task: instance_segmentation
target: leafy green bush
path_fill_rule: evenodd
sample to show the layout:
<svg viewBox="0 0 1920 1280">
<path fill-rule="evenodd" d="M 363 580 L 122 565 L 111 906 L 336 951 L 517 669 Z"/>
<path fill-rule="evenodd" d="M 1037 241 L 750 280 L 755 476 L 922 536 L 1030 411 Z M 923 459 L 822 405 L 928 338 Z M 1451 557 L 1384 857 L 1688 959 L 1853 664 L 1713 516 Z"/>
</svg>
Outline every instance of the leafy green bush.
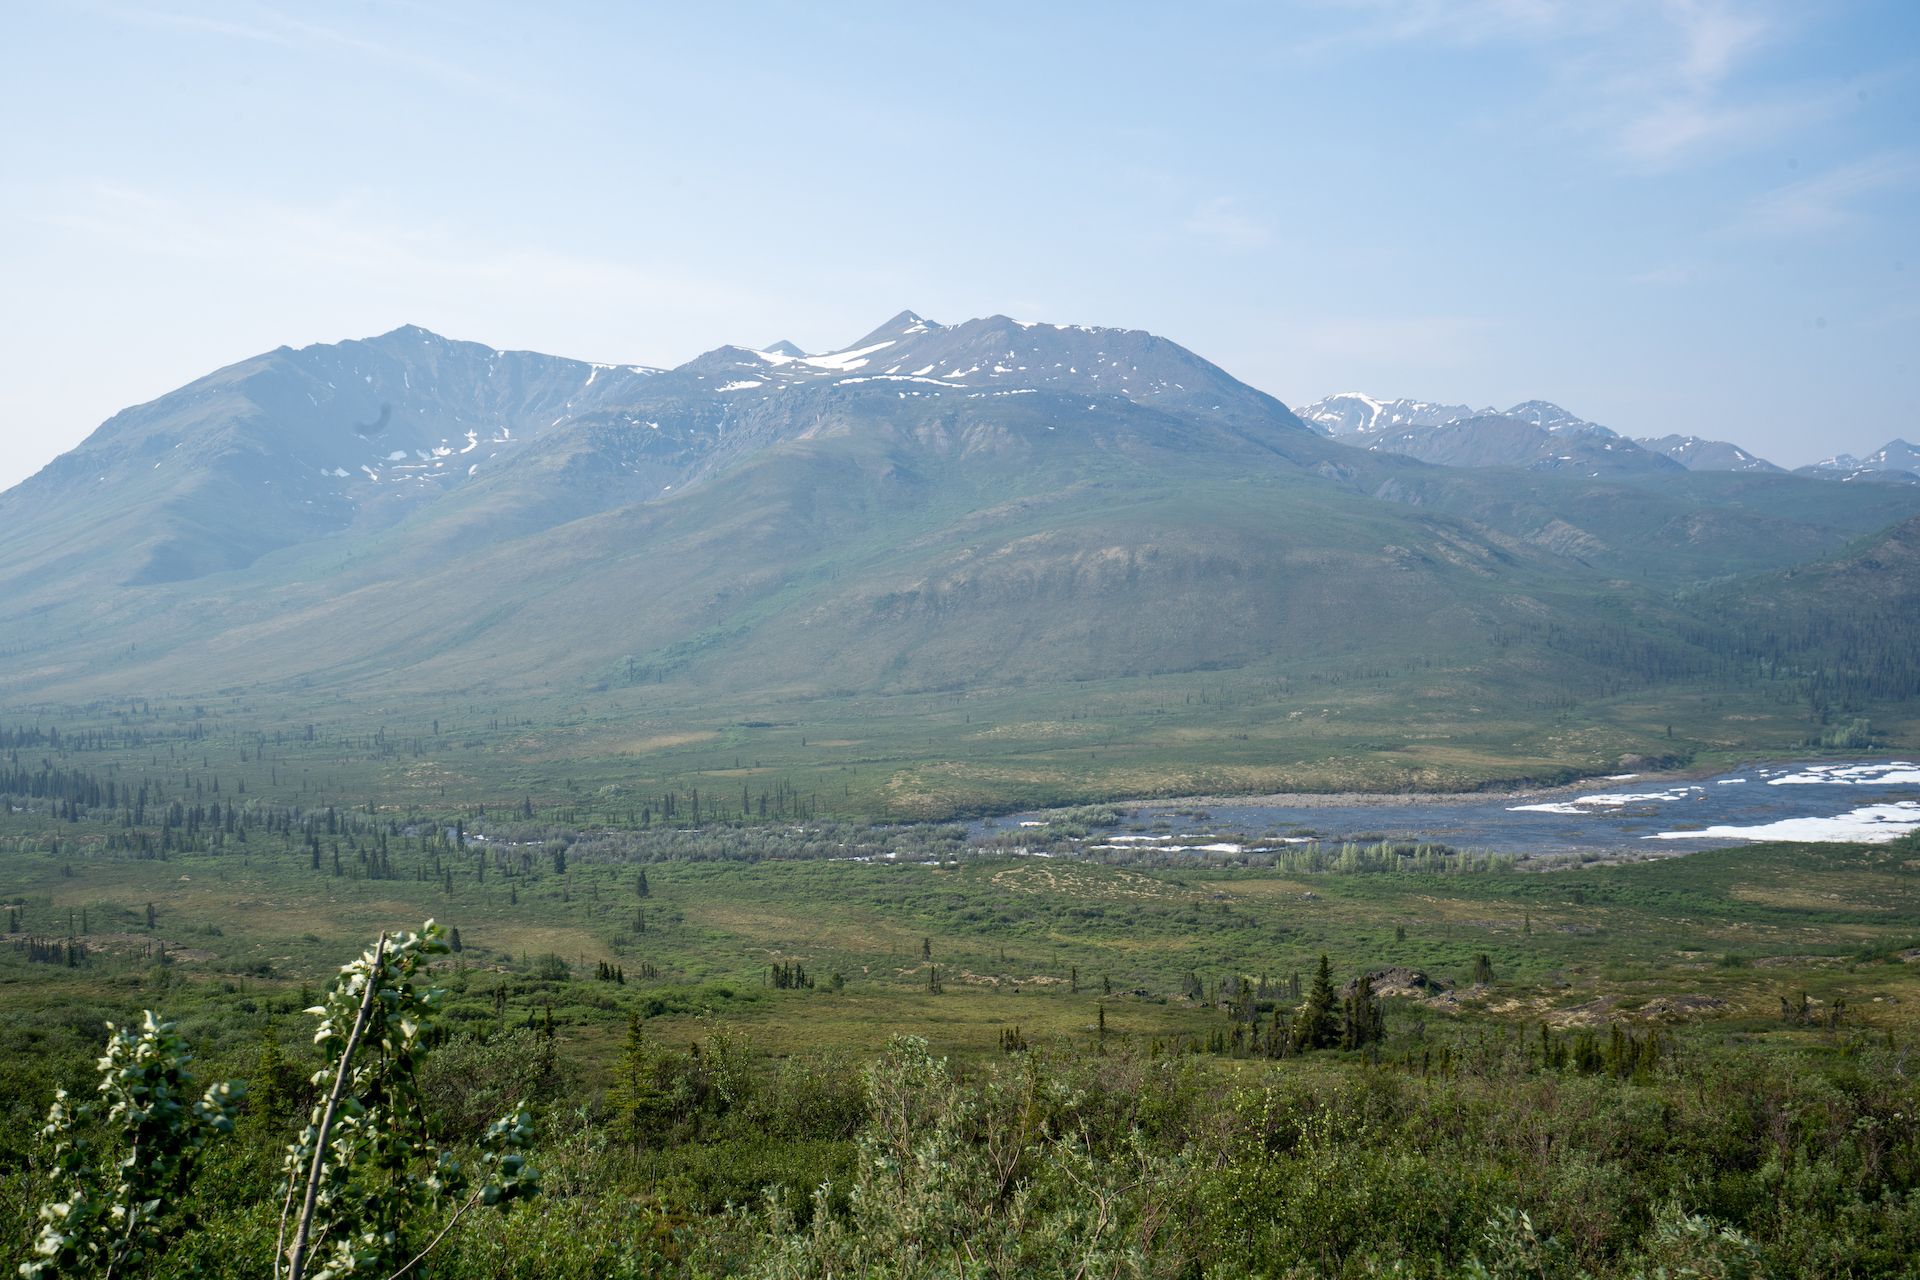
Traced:
<svg viewBox="0 0 1920 1280">
<path fill-rule="evenodd" d="M 231 1133 L 241 1085 L 217 1083 L 192 1102 L 191 1054 L 173 1026 L 147 1011 L 138 1028 L 112 1027 L 99 1068 L 99 1102 L 73 1102 L 65 1090 L 58 1090 L 41 1135 L 47 1149 L 51 1180 L 61 1198 L 43 1204 L 33 1257 L 19 1269 L 30 1280 L 59 1276 L 127 1274 L 153 1265 L 181 1226 L 178 1205 L 206 1143 L 216 1134 Z"/>
</svg>

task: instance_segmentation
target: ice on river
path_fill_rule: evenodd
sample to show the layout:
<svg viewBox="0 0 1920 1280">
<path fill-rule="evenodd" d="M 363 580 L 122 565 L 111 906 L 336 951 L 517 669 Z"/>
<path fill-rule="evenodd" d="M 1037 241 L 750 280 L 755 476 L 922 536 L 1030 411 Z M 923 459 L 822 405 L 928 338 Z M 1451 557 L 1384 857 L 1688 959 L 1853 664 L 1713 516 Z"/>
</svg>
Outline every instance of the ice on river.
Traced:
<svg viewBox="0 0 1920 1280">
<path fill-rule="evenodd" d="M 1899 801 L 1860 807 L 1842 814 L 1822 817 L 1794 817 L 1756 825 L 1717 825 L 1697 830 L 1662 831 L 1642 839 L 1678 840 L 1719 839 L 1762 841 L 1841 842 L 1886 843 L 1920 827 L 1920 801 Z"/>
</svg>

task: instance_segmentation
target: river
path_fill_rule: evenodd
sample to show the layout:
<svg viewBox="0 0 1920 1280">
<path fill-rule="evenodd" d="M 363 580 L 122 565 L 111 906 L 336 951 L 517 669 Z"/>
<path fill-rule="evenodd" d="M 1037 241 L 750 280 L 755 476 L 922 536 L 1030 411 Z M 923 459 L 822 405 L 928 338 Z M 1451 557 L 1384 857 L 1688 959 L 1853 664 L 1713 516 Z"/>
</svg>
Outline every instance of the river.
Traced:
<svg viewBox="0 0 1920 1280">
<path fill-rule="evenodd" d="M 1760 840 L 1886 842 L 1920 827 L 1920 764 L 1909 760 L 1774 761 L 1710 776 L 1618 775 L 1552 791 L 1502 795 L 1209 797 L 1118 804 L 1129 819 L 1087 844 L 1235 853 L 1246 841 L 1314 838 L 1328 842 L 1379 838 L 1439 842 L 1464 850 L 1551 857 L 1575 855 L 1666 855 Z M 1029 812 L 982 822 L 982 832 L 1038 826 L 1048 815 Z"/>
</svg>

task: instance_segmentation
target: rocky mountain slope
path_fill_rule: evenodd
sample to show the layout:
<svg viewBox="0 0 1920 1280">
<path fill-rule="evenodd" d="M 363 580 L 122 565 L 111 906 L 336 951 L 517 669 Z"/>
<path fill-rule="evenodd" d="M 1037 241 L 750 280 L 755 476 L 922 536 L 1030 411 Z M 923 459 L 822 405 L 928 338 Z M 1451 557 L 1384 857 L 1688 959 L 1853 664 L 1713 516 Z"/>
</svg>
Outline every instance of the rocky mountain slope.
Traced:
<svg viewBox="0 0 1920 1280">
<path fill-rule="evenodd" d="M 1798 469 L 1799 474 L 1850 481 L 1877 483 L 1920 484 L 1920 448 L 1898 437 L 1864 458 L 1842 453 Z"/>
<path fill-rule="evenodd" d="M 1297 411 L 1304 422 L 1332 437 L 1441 465 L 1469 467 L 1517 466 L 1541 470 L 1582 470 L 1590 475 L 1666 470 L 1664 460 L 1695 471 L 1779 471 L 1777 467 L 1735 445 L 1685 434 L 1630 440 L 1609 429 L 1586 420 L 1547 400 L 1529 400 L 1500 411 L 1406 399 L 1382 400 L 1351 391 L 1318 401 Z"/>
<path fill-rule="evenodd" d="M 1548 638 L 1634 596 L 1649 605 L 1690 582 L 1811 561 L 1920 510 L 1920 494 L 1763 474 L 1699 474 L 1543 403 L 1418 428 L 1437 467 L 1380 446 L 1444 410 L 1386 407 L 1333 438 L 1178 344 L 1138 331 L 1023 323 L 996 316 L 944 326 L 906 311 L 835 352 L 725 346 L 672 369 L 598 364 L 451 341 L 410 326 L 373 339 L 264 353 L 123 414 L 0 501 L 0 704 L 225 689 L 270 696 L 430 697 L 464 689 L 531 698 L 637 683 L 695 699 L 1019 688 L 1066 691 L 1081 681 L 1200 671 L 1274 673 L 1342 654 L 1549 675 Z M 1494 446 L 1536 449 L 1525 478 L 1489 470 Z"/>
<path fill-rule="evenodd" d="M 1659 437 L 1638 439 L 1636 444 L 1677 461 L 1690 470 L 1738 472 L 1779 472 L 1781 468 L 1732 443 L 1705 439 L 1699 436 L 1674 434 Z"/>
</svg>

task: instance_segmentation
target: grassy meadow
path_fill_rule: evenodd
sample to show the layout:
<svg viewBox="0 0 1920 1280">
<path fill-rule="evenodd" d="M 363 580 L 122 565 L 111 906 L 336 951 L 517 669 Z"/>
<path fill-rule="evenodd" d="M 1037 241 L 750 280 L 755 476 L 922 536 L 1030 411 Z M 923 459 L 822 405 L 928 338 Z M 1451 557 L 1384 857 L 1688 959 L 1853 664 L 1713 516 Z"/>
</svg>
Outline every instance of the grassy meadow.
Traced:
<svg viewBox="0 0 1920 1280">
<path fill-rule="evenodd" d="M 896 1275 L 1411 1276 L 1906 1275 L 1920 1234 L 1920 1139 L 1912 1065 L 1920 1005 L 1920 845 L 1756 845 L 1623 865 L 1304 874 L 1252 856 L 1057 855 L 1070 841 L 971 840 L 953 818 L 997 795 L 1036 802 L 1134 789 L 1482 785 L 1504 776 L 1552 780 L 1634 755 L 1706 762 L 1731 751 L 1714 725 L 1757 712 L 1710 693 L 1547 716 L 1525 755 L 1494 745 L 1504 729 L 1402 717 L 1428 763 L 1409 775 L 1386 742 L 1388 673 L 1265 691 L 1197 676 L 986 701 L 940 696 L 715 721 L 710 729 L 547 710 L 543 723 L 485 706 L 263 727 L 244 704 L 136 704 L 4 727 L 0 869 L 0 1236 L 23 1258 L 54 1181 L 36 1131 L 57 1086 L 87 1096 L 104 1027 L 152 1008 L 177 1021 L 203 1078 L 248 1081 L 241 1122 L 178 1210 L 177 1242 L 153 1275 L 256 1275 L 271 1252 L 281 1152 L 314 1102 L 309 1006 L 374 934 L 436 920 L 459 933 L 432 973 L 445 993 L 421 1090 L 435 1139 L 464 1151 L 499 1105 L 525 1101 L 539 1117 L 544 1195 L 451 1232 L 422 1274 L 545 1276 Z M 1383 972 L 1377 1031 L 1344 1048 L 1297 1043 L 1324 955 L 1338 1004 L 1361 972 Z M 1287 717 L 1313 706 L 1351 751 L 1285 754 Z M 1673 738 L 1616 726 L 1671 716 Z M 1058 818 L 1053 835 L 1104 820 L 1080 810 Z"/>
<path fill-rule="evenodd" d="M 326 837 L 318 870 L 300 848 L 170 853 L 164 861 L 89 853 L 82 847 L 9 855 L 6 900 L 15 937 L 78 938 L 88 953 L 80 965 L 35 965 L 1 949 L 9 1009 L 110 1008 L 241 993 L 263 1010 L 318 984 L 374 931 L 436 918 L 461 930 L 462 952 L 444 963 L 458 1009 L 479 1005 L 504 1026 L 549 1013 L 586 1066 L 605 1065 L 611 1038 L 636 1010 L 676 1041 L 723 1022 L 774 1054 L 876 1050 L 904 1026 L 961 1056 L 995 1050 L 1001 1029 L 1085 1041 L 1104 1006 L 1108 1034 L 1148 1040 L 1205 1035 L 1224 1020 L 1209 1000 L 1182 996 L 1182 979 L 1307 975 L 1323 953 L 1342 976 L 1370 967 L 1407 966 L 1457 985 L 1443 997 L 1396 1004 L 1396 1013 L 1438 1027 L 1518 1023 L 1576 1027 L 1644 1015 L 1720 1033 L 1796 1038 L 1778 1023 L 1781 999 L 1843 1002 L 1858 1024 L 1911 1036 L 1920 1022 L 1920 890 L 1915 855 L 1881 846 L 1755 845 L 1654 862 L 1543 873 L 1289 875 L 1262 868 L 1133 866 L 965 853 L 957 842 L 895 860 L 625 861 L 573 854 L 558 871 L 545 841 L 509 847 L 514 871 L 477 872 L 481 854 L 456 851 L 396 855 L 398 879 L 368 879 L 351 851 L 335 875 Z M 770 989 L 769 969 L 799 963 L 816 983 L 800 991 Z M 1489 957 L 1496 981 L 1475 988 L 1470 978 L 1476 956 Z M 536 977 L 543 956 L 565 962 L 566 977 Z M 624 970 L 622 985 L 594 979 L 601 963 Z"/>
</svg>

